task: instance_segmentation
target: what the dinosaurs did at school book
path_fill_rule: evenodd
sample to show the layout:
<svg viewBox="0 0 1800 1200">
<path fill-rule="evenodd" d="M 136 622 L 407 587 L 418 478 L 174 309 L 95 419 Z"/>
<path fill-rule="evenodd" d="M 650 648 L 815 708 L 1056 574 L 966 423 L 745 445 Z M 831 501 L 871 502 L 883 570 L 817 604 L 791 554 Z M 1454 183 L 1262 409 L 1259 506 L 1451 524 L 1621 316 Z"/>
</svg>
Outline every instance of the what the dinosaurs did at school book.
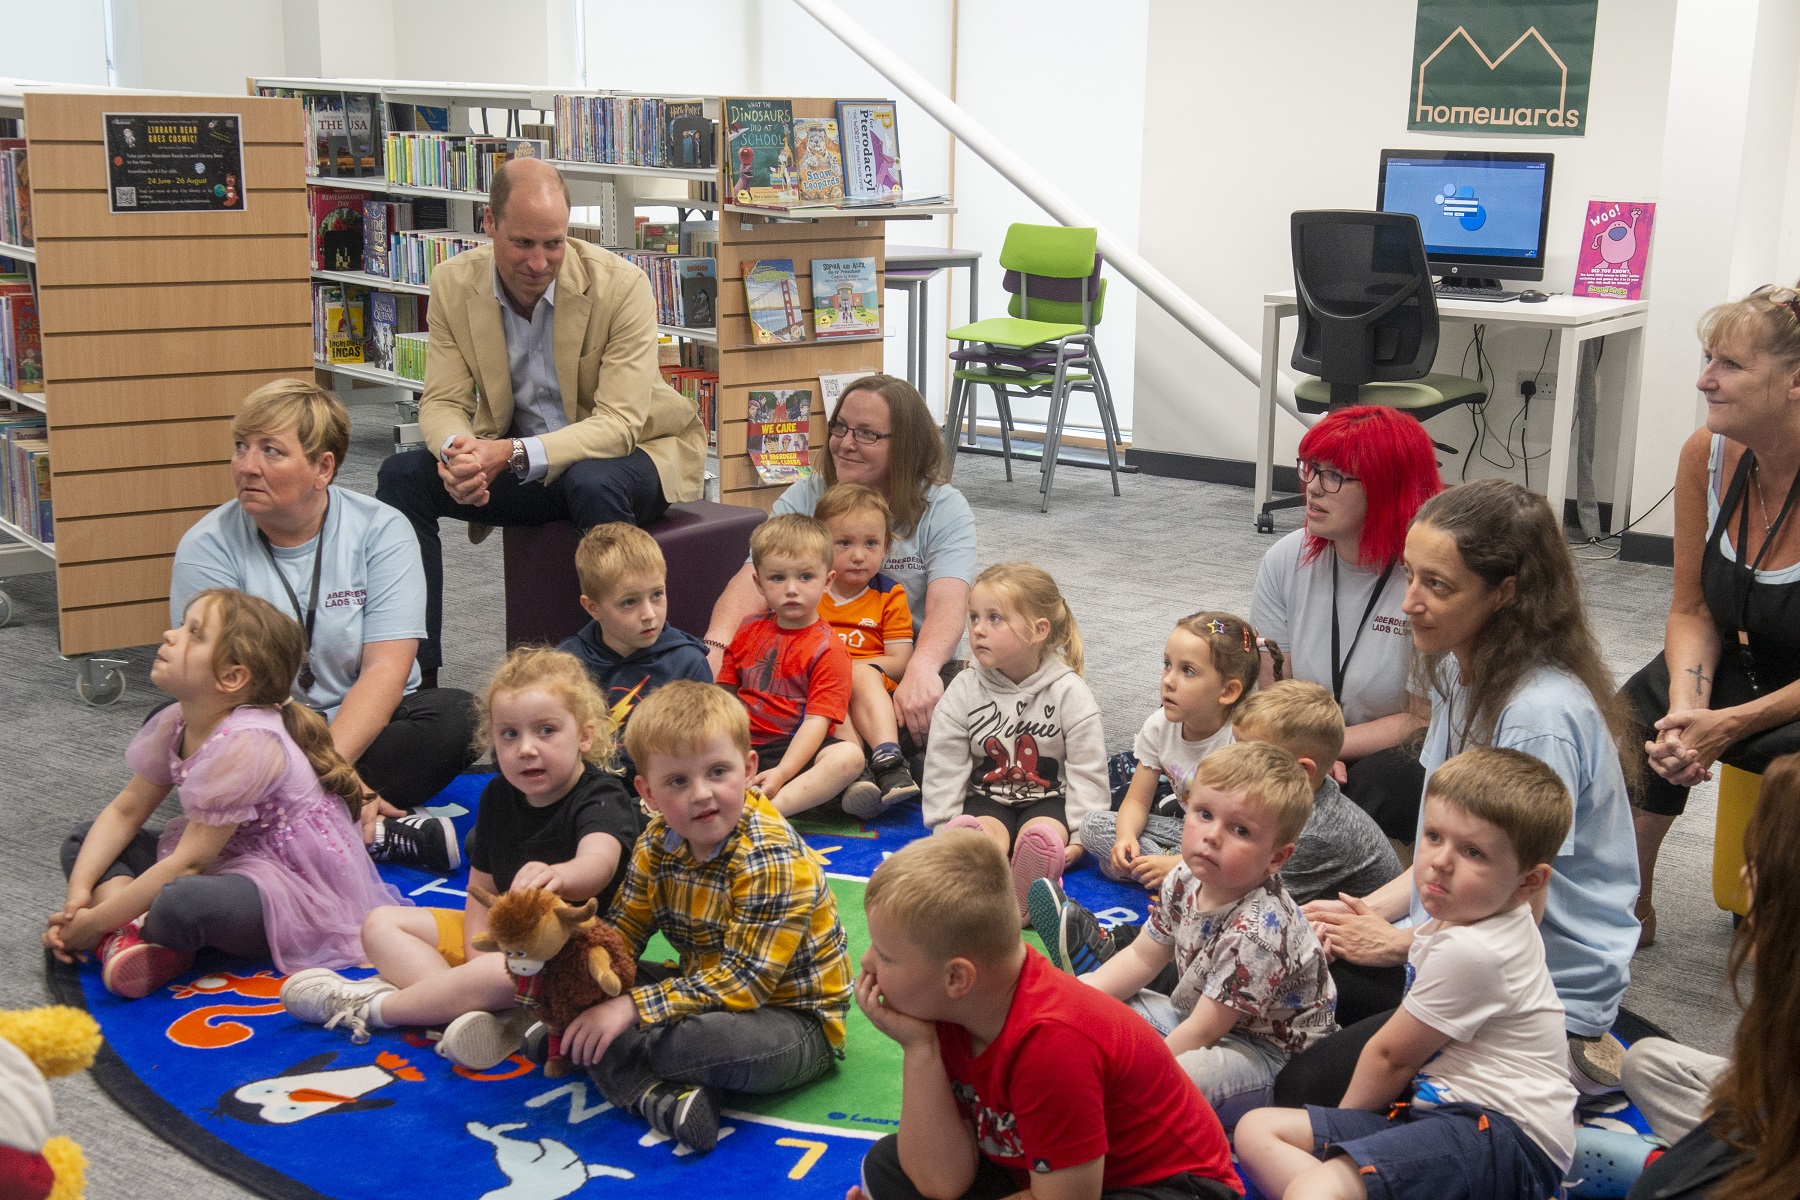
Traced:
<svg viewBox="0 0 1800 1200">
<path fill-rule="evenodd" d="M 799 200 L 799 176 L 793 142 L 792 101 L 767 99 L 726 99 L 728 169 L 733 173 L 730 194 L 739 204 L 790 205 Z"/>
</svg>

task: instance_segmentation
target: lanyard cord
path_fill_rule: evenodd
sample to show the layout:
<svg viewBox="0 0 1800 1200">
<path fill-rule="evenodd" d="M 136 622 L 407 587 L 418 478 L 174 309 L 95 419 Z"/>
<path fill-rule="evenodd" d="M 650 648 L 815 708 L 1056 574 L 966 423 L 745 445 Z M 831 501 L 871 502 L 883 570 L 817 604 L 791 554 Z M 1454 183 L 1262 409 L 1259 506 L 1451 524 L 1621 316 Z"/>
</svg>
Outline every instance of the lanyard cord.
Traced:
<svg viewBox="0 0 1800 1200">
<path fill-rule="evenodd" d="M 272 545 L 266 534 L 259 527 L 257 531 L 258 538 L 303 628 L 305 656 L 300 674 L 302 688 L 311 689 L 313 675 L 310 665 L 310 651 L 314 631 L 322 569 L 322 553 L 329 513 L 329 494 L 327 494 L 327 507 L 317 536 L 308 604 L 303 612 L 296 593 L 289 583 L 274 554 Z"/>
<path fill-rule="evenodd" d="M 1352 639 L 1348 652 L 1340 655 L 1340 623 L 1338 609 L 1339 577 L 1337 556 L 1334 549 L 1332 564 L 1333 602 L 1331 630 L 1332 690 L 1334 698 L 1341 706 L 1345 673 L 1362 635 L 1394 571 L 1394 563 L 1390 560 L 1375 585 Z"/>
</svg>

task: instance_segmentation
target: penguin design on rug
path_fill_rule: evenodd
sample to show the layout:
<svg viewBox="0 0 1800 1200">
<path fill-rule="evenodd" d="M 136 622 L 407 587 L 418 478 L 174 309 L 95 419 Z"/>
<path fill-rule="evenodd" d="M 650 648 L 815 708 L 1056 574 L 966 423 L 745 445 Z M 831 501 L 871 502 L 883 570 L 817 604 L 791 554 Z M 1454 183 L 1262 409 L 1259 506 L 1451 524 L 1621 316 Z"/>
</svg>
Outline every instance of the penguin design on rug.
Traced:
<svg viewBox="0 0 1800 1200">
<path fill-rule="evenodd" d="M 244 1084 L 224 1093 L 212 1115 L 225 1116 L 250 1124 L 289 1125 L 323 1114 L 355 1112 L 392 1106 L 394 1099 L 366 1097 L 396 1080 L 423 1081 L 423 1074 L 398 1055 L 383 1050 L 373 1064 L 327 1069 L 337 1056 L 331 1051 L 305 1059 L 274 1076 Z"/>
<path fill-rule="evenodd" d="M 471 1121 L 465 1125 L 466 1132 L 494 1147 L 496 1165 L 509 1181 L 506 1186 L 486 1192 L 479 1200 L 559 1200 L 582 1188 L 590 1178 L 634 1179 L 634 1172 L 601 1164 L 587 1164 L 567 1145 L 549 1138 L 531 1141 L 503 1136 L 507 1133 L 527 1127 L 522 1123 L 506 1123 L 490 1126 Z"/>
</svg>

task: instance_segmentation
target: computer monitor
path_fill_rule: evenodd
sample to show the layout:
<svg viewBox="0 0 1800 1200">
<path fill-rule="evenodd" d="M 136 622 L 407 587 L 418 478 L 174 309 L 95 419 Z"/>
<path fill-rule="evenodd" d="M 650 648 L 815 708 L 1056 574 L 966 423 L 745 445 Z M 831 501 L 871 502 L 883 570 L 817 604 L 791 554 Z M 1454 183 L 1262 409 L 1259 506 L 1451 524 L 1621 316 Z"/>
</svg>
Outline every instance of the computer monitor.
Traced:
<svg viewBox="0 0 1800 1200">
<path fill-rule="evenodd" d="M 1543 278 L 1553 154 L 1444 150 L 1390 150 L 1382 150 L 1377 209 L 1412 214 L 1419 220 L 1431 271 L 1459 284 L 1496 286 L 1499 279 L 1538 281 Z"/>
</svg>

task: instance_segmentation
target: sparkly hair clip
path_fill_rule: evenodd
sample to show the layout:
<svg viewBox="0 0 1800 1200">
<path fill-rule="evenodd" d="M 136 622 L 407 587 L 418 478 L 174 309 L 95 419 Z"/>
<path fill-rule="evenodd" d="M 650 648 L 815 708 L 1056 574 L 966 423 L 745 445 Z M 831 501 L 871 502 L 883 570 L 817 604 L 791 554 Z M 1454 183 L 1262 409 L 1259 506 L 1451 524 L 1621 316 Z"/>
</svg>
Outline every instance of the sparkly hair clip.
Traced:
<svg viewBox="0 0 1800 1200">
<path fill-rule="evenodd" d="M 1262 641 L 1248 624 L 1242 624 L 1243 648 L 1245 653 L 1254 653 Z M 1229 636 L 1230 626 L 1222 619 L 1214 618 L 1206 621 L 1203 627 L 1214 636 Z"/>
</svg>

